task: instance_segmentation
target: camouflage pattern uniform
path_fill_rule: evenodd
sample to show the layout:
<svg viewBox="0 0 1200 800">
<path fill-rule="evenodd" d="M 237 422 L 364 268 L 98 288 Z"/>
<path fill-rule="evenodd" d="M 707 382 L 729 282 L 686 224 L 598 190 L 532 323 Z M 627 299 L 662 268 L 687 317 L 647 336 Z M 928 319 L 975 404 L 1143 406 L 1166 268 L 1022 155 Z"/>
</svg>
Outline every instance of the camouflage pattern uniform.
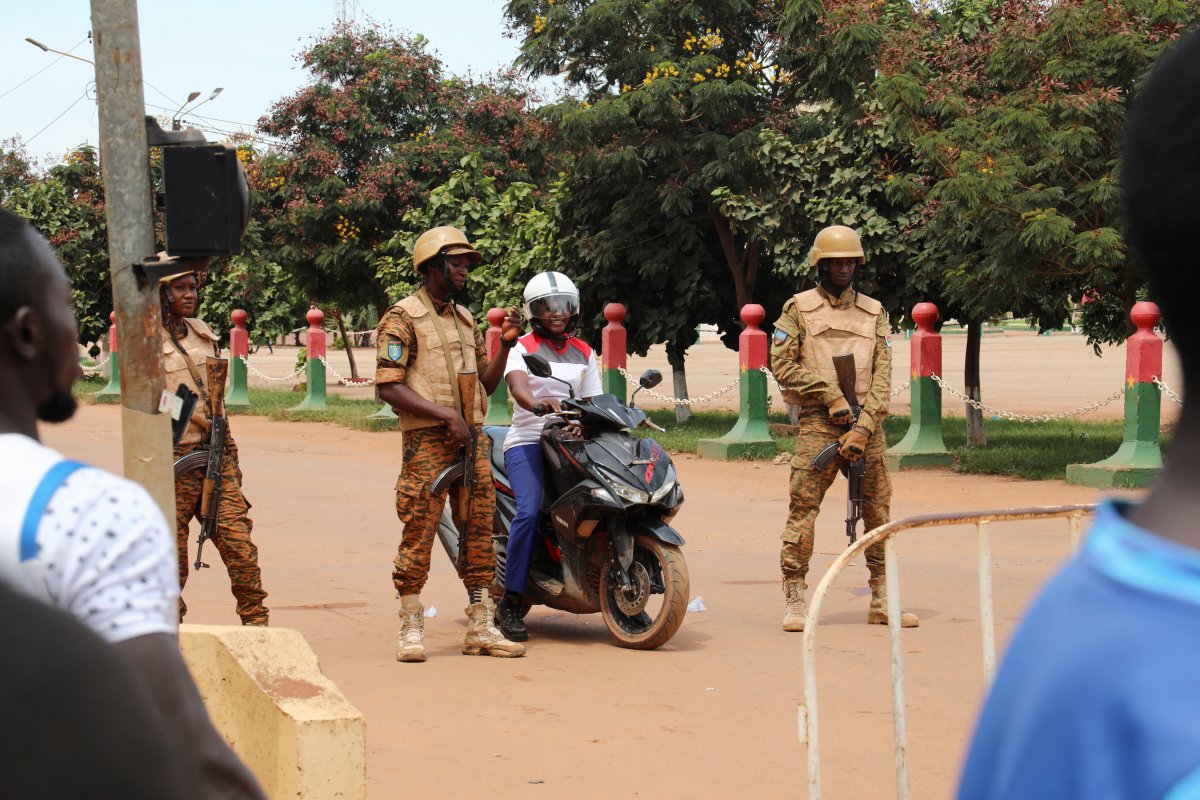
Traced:
<svg viewBox="0 0 1200 800">
<path fill-rule="evenodd" d="M 431 483 L 438 473 L 461 458 L 461 450 L 449 445 L 445 425 L 403 430 L 403 466 L 395 487 L 397 516 L 404 523 L 403 536 L 394 561 L 393 584 L 400 595 L 419 595 L 428 577 L 436 531 L 447 498 L 431 493 Z M 475 464 L 477 483 L 461 546 L 464 550 L 459 565 L 459 576 L 467 589 L 485 589 L 493 582 L 494 558 L 491 541 L 495 496 L 489 463 L 490 441 L 477 424 L 478 449 Z M 408 312 L 394 305 L 382 318 L 378 327 L 376 384 L 403 383 L 409 366 L 415 360 L 420 342 Z M 489 363 L 483 337 L 478 327 L 473 327 L 476 370 L 481 374 Z M 457 501 L 463 485 L 457 483 L 449 489 L 452 513 L 460 531 L 464 530 Z M 453 325 L 451 305 L 434 302 L 442 319 Z"/>
<path fill-rule="evenodd" d="M 793 297 L 785 304 L 772 340 L 771 369 L 779 383 L 794 390 L 811 404 L 801 406 L 795 454 L 791 462 L 789 515 L 781 539 L 780 566 L 785 579 L 806 577 L 813 549 L 815 521 L 822 499 L 844 462 L 840 458 L 821 471 L 811 466 L 812 458 L 830 443 L 835 442 L 846 430 L 829 422 L 827 405 L 843 395 L 837 385 L 818 373 L 803 368 L 800 363 L 801 347 L 807 333 L 804 321 Z M 858 397 L 863 409 L 857 423 L 872 432 L 865 449 L 866 473 L 864 480 L 863 523 L 866 532 L 890 520 L 891 483 L 886 458 L 887 441 L 881 424 L 888 412 L 891 387 L 891 352 L 887 338 L 889 330 L 886 312 L 881 310 L 876 320 L 876 339 L 872 357 L 870 389 L 865 397 Z M 872 582 L 881 580 L 885 571 L 883 545 L 874 545 L 866 550 L 865 556 Z M 857 293 L 853 287 L 847 287 L 840 297 L 833 297 L 819 287 L 819 291 L 834 309 L 849 309 L 856 303 Z"/>
<path fill-rule="evenodd" d="M 210 542 L 216 549 L 229 574 L 232 592 L 237 602 L 236 610 L 244 625 L 267 625 L 269 612 L 263 602 L 265 598 L 257 556 L 258 551 L 251 538 L 252 522 L 248 516 L 250 505 L 241 491 L 242 472 L 239 467 L 237 445 L 227 436 L 225 454 L 221 466 L 223 480 L 221 502 L 218 511 L 218 530 Z M 204 475 L 203 469 L 195 469 L 176 479 L 177 540 L 181 591 L 186 582 L 191 562 L 188 551 L 189 524 L 194 517 L 199 519 Z M 177 459 L 196 449 L 199 445 L 174 450 Z M 180 605 L 181 620 L 187 609 L 181 596 Z"/>
<path fill-rule="evenodd" d="M 218 515 L 218 528 L 211 540 L 228 571 L 238 615 L 244 625 L 268 625 L 269 611 L 263 601 L 267 595 L 263 589 L 257 549 L 251 538 L 252 522 L 247 515 L 250 505 L 241 490 L 242 476 L 238 459 L 238 450 L 232 434 L 228 432 L 222 466 L 222 495 Z M 204 388 L 197 386 L 184 358 L 189 359 L 200 375 L 204 376 L 204 360 L 209 355 L 220 356 L 216 335 L 199 319 L 186 319 L 187 335 L 178 340 L 187 355 L 178 351 L 165 328 L 162 335 L 162 353 L 169 392 L 182 383 L 199 396 L 188 426 L 174 450 L 175 460 L 197 449 L 206 441 L 210 424 Z M 193 518 L 199 519 L 204 471 L 197 469 L 178 477 L 175 486 L 180 589 L 186 584 L 192 560 L 189 556 L 189 528 Z M 181 621 L 187 608 L 181 595 L 180 615 Z"/>
</svg>

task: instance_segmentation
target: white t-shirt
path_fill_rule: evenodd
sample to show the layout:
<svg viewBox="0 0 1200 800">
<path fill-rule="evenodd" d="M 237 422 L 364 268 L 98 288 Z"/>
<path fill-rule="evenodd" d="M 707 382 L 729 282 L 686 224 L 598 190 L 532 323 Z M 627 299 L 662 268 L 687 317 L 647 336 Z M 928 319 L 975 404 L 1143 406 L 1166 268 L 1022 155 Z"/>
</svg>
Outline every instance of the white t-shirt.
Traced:
<svg viewBox="0 0 1200 800">
<path fill-rule="evenodd" d="M 554 376 L 570 384 L 576 397 L 591 397 L 603 393 L 598 366 L 592 349 L 580 339 L 574 337 L 567 339 L 562 349 L 555 348 L 551 341 L 542 338 L 534 332 L 521 337 L 509 351 L 504 375 L 517 371 L 526 373 L 530 388 L 537 401 L 552 399 L 562 400 L 569 397 L 568 388 L 558 381 L 548 378 L 539 378 L 529 373 L 522 356 L 528 353 L 538 355 L 546 359 Z M 514 403 L 512 426 L 505 439 L 504 449 L 537 443 L 547 419 L 536 415 Z"/>
<path fill-rule="evenodd" d="M 176 633 L 178 629 L 178 557 L 173 535 L 159 508 L 140 485 L 95 468 L 66 462 L 60 454 L 21 434 L 1 434 L 0 439 L 0 578 L 19 592 L 69 613 L 112 644 L 150 633 Z"/>
</svg>

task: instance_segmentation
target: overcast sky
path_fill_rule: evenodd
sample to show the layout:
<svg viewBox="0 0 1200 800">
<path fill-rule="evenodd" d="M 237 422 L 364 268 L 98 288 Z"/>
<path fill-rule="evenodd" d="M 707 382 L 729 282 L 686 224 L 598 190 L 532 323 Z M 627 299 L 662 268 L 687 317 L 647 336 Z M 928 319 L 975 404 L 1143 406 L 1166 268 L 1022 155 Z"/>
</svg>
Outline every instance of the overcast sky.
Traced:
<svg viewBox="0 0 1200 800">
<path fill-rule="evenodd" d="M 138 7 L 147 113 L 172 115 L 194 90 L 202 93 L 198 103 L 220 86 L 223 93 L 184 118 L 222 131 L 249 130 L 274 102 L 293 93 L 307 81 L 295 57 L 317 35 L 329 31 L 342 14 L 363 23 L 375 21 L 402 33 L 424 34 L 451 74 L 478 76 L 509 64 L 517 55 L 518 43 L 504 35 L 503 0 L 174 0 L 140 0 Z M 0 40 L 0 140 L 20 134 L 30 154 L 44 161 L 57 161 L 69 149 L 81 143 L 97 144 L 98 132 L 92 65 L 46 52 L 24 41 L 26 37 L 92 60 L 90 0 L 10 0 L 4 3 Z M 213 130 L 206 132 L 210 141 L 223 138 Z"/>
</svg>

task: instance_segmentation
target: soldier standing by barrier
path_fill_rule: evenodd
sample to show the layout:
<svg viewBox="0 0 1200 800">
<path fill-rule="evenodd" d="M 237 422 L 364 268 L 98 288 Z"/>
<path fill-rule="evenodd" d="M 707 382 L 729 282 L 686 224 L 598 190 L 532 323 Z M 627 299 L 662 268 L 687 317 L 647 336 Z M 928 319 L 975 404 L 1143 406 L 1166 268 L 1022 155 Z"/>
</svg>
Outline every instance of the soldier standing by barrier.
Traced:
<svg viewBox="0 0 1200 800">
<path fill-rule="evenodd" d="M 474 492 L 461 483 L 451 487 L 455 522 L 461 534 L 458 573 L 469 593 L 468 622 L 462 653 L 509 657 L 524 656 L 525 646 L 507 640 L 493 623 L 490 607 L 482 602 L 495 574 L 491 537 L 495 498 L 489 464 L 489 442 L 480 425 L 486 413 L 488 397 L 504 375 L 505 358 L 488 359 L 483 337 L 469 311 L 455 303 L 451 295 L 462 291 L 471 268 L 483 260 L 462 232 L 452 227 L 437 227 L 423 233 L 415 243 L 412 263 L 424 281 L 419 290 L 388 309 L 377 328 L 377 383 L 380 398 L 399 414 L 403 440 L 403 468 L 396 485 L 396 510 L 405 530 L 394 563 L 393 582 L 401 600 L 398 661 L 424 662 L 423 609 L 419 595 L 428 577 L 433 542 L 446 499 L 431 493 L 431 484 L 439 472 L 464 457 L 474 443 Z M 521 319 L 510 308 L 503 324 L 502 347 L 512 347 L 521 330 Z M 469 428 L 464 412 L 475 424 Z"/>
<path fill-rule="evenodd" d="M 770 361 L 773 374 L 784 389 L 784 401 L 801 407 L 796 446 L 791 468 L 789 516 L 782 537 L 780 560 L 786 601 L 784 631 L 804 630 L 806 578 L 813 549 L 815 521 L 823 496 L 844 464 L 839 458 L 821 470 L 812 465 L 813 458 L 834 440 L 840 443 L 839 453 L 847 461 L 866 458 L 862 511 L 866 531 L 890 521 L 891 484 L 886 457 L 887 444 L 882 425 L 890 401 L 891 361 L 886 312 L 878 301 L 855 290 L 851 283 L 865 257 L 858 235 L 846 226 L 829 226 L 816 235 L 811 260 L 818 270 L 819 286 L 789 298 L 774 329 Z M 880 544 L 866 550 L 872 596 L 867 622 L 874 624 L 887 624 L 884 550 Z M 855 420 L 849 403 L 836 382 L 833 357 L 853 353 L 855 368 L 855 390 L 863 408 Z M 904 610 L 900 624 L 914 628 L 920 623 L 916 615 Z"/>
<path fill-rule="evenodd" d="M 160 282 L 163 307 L 162 353 L 167 390 L 172 393 L 180 384 L 199 397 L 175 446 L 174 455 L 176 460 L 201 447 L 208 439 L 211 422 L 208 417 L 207 387 L 202 375 L 208 356 L 219 356 L 219 337 L 201 320 L 194 317 L 199 301 L 197 272 L 190 269 L 166 276 Z M 224 440 L 224 454 L 221 460 L 221 490 L 217 527 L 212 541 L 228 571 L 239 617 L 244 625 L 267 626 L 269 610 L 263 603 L 267 593 L 263 590 L 256 547 L 251 538 L 252 522 L 248 516 L 250 505 L 241 491 L 241 474 L 236 443 L 229 433 Z M 175 485 L 180 588 L 185 585 L 189 573 L 188 536 L 190 521 L 201 514 L 205 470 L 195 469 L 177 477 Z M 180 619 L 186 612 L 186 604 L 180 596 Z"/>
</svg>

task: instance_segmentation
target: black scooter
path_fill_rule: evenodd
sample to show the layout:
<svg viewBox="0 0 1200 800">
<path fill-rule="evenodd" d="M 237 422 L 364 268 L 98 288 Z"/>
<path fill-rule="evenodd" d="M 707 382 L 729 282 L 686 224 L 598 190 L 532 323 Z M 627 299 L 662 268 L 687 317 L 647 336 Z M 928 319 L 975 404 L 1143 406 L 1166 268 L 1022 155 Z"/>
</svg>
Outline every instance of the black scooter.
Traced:
<svg viewBox="0 0 1200 800">
<path fill-rule="evenodd" d="M 546 479 L 538 533 L 524 597 L 527 602 L 575 613 L 599 613 L 620 646 L 649 650 L 665 644 L 682 625 L 689 597 L 689 574 L 680 548 L 685 541 L 669 524 L 683 503 L 683 493 L 669 455 L 654 439 L 633 437 L 628 429 L 642 427 L 658 428 L 631 400 L 628 406 L 609 393 L 578 400 L 572 393 L 555 417 L 579 422 L 583 430 L 582 438 L 563 436 L 562 423 L 549 422 L 541 437 Z M 483 429 L 491 440 L 491 469 L 497 496 L 493 535 L 496 564 L 495 594 L 502 594 L 508 535 L 517 504 L 504 466 L 503 447 L 507 426 L 488 426 Z M 459 534 L 446 509 L 437 533 L 451 559 L 457 561 Z M 439 475 L 431 487 L 439 495 L 461 476 L 462 465 L 456 463 Z M 549 364 L 538 355 L 524 355 L 529 371 L 537 377 L 553 378 Z M 637 391 L 657 385 L 663 378 L 658 370 L 649 370 L 640 377 Z"/>
</svg>

